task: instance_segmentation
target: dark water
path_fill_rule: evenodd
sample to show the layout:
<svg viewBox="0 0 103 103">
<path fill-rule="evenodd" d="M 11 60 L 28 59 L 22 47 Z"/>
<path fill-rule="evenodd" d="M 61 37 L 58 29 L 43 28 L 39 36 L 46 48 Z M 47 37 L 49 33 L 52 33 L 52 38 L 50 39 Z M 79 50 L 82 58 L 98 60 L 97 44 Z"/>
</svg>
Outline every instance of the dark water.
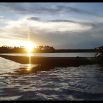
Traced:
<svg viewBox="0 0 103 103">
<path fill-rule="evenodd" d="M 86 65 L 84 66 L 82 65 L 78 67 L 61 67 L 44 65 L 42 66 L 38 65 L 34 65 L 26 64 L 28 65 L 21 64 L 8 60 L 1 58 L 0 59 L 0 100 L 74 100 L 78 101 L 85 100 L 103 100 L 103 67 L 100 65 Z"/>
</svg>

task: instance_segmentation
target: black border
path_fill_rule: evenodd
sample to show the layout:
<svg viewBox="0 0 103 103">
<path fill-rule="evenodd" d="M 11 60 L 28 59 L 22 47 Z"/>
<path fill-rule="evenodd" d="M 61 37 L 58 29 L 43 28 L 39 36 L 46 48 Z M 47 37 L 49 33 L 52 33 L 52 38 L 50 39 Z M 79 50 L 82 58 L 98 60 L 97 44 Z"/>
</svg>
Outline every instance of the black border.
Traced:
<svg viewBox="0 0 103 103">
<path fill-rule="evenodd" d="M 103 0 L 0 0 L 0 3 L 4 2 L 8 3 L 12 2 L 16 3 L 14 2 L 36 2 L 34 3 L 39 2 L 43 2 L 47 3 L 45 2 L 49 3 L 47 2 L 53 3 L 54 2 L 58 2 L 62 3 L 62 2 L 66 3 L 69 2 L 67 3 L 71 2 L 82 3 L 90 2 L 88 3 L 103 3 Z"/>
</svg>

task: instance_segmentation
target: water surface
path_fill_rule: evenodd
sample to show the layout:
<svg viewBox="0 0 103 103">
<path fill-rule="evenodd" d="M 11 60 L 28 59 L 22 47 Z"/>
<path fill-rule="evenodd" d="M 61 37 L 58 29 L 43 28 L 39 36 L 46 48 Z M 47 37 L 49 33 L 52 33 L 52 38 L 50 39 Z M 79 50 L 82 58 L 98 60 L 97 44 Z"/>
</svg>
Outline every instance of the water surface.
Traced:
<svg viewBox="0 0 103 103">
<path fill-rule="evenodd" d="M 5 54 L 7 53 L 3 54 L 0 54 L 1 55 L 9 55 L 22 56 L 28 56 L 28 55 L 32 56 L 36 56 L 49 57 L 78 57 L 76 56 L 83 57 L 94 57 L 96 53 L 94 52 L 90 52 L 82 53 L 84 52 L 80 53 L 32 53 L 28 54 L 24 53 L 9 53 Z"/>
<path fill-rule="evenodd" d="M 77 100 L 103 100 L 103 66 L 99 65 L 87 65 L 83 66 L 83 65 L 76 67 L 67 67 L 69 66 L 60 67 L 51 65 L 32 65 L 28 64 L 26 65 L 17 63 L 10 60 L 7 60 L 3 58 L 0 58 L 0 100 Z"/>
</svg>

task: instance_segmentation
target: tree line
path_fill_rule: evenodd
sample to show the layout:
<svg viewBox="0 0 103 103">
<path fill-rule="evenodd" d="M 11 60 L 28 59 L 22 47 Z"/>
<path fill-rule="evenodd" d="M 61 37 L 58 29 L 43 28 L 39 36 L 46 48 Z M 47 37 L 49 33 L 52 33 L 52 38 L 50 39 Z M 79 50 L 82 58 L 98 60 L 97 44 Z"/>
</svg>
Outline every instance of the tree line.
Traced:
<svg viewBox="0 0 103 103">
<path fill-rule="evenodd" d="M 26 53 L 27 52 L 26 48 L 22 46 L 20 47 L 15 47 L 5 46 L 1 46 L 0 49 L 0 53 Z M 45 46 L 37 46 L 37 48 L 33 48 L 32 52 L 54 52 L 55 48 L 51 46 L 47 46 L 49 45 Z"/>
</svg>

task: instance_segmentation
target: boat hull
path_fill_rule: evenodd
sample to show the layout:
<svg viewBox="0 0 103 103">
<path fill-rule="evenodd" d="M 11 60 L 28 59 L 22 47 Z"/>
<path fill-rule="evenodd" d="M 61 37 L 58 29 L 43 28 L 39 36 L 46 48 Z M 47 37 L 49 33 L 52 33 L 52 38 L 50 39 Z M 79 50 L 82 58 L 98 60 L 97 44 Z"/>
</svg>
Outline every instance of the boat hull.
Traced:
<svg viewBox="0 0 103 103">
<path fill-rule="evenodd" d="M 27 56 L 14 56 L 4 55 L 0 55 L 2 57 L 6 59 L 7 59 L 23 64 L 46 64 L 46 65 L 50 64 L 53 65 L 51 64 L 56 65 L 82 65 L 91 64 L 95 64 L 96 62 L 95 58 L 93 57 L 87 57 L 89 58 L 85 57 L 41 57 L 29 56 L 31 57 Z"/>
</svg>

